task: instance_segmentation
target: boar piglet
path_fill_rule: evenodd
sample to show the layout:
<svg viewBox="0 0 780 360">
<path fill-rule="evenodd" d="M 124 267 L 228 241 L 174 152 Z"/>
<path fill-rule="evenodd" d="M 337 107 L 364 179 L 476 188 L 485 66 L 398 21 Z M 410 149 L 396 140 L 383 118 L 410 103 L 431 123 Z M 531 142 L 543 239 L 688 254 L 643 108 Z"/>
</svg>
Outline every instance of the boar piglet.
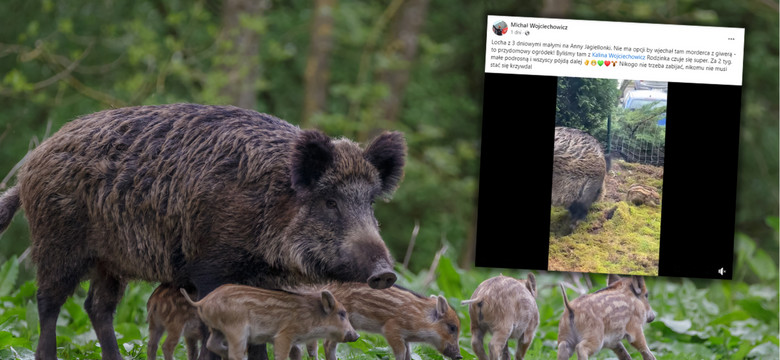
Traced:
<svg viewBox="0 0 780 360">
<path fill-rule="evenodd" d="M 490 360 L 500 359 L 509 360 L 510 356 L 508 346 L 508 339 L 517 339 L 516 359 L 522 359 L 531 343 L 539 323 L 539 313 L 535 299 L 537 295 L 535 276 L 529 273 L 526 281 L 502 275 L 488 279 L 481 283 L 474 292 L 470 300 L 465 300 L 461 304 L 468 304 L 471 322 L 472 340 L 472 347 L 479 360 L 489 359 L 484 349 L 484 337 L 486 333 L 492 333 L 492 338 L 489 345 Z"/>
<path fill-rule="evenodd" d="M 344 305 L 349 315 L 350 321 L 355 329 L 383 335 L 392 349 L 396 360 L 411 360 L 411 350 L 410 343 L 419 342 L 430 344 L 445 356 L 454 359 L 461 359 L 459 344 L 460 321 L 458 315 L 443 296 L 435 296 L 427 297 L 396 285 L 386 289 L 379 290 L 371 289 L 366 283 L 330 283 L 323 287 L 330 290 Z M 336 360 L 337 341 L 327 340 L 323 343 L 327 360 Z"/>
<path fill-rule="evenodd" d="M 206 338 L 208 334 L 203 332 L 196 308 L 189 304 L 176 287 L 171 284 L 161 284 L 154 291 L 149 298 L 147 306 L 149 329 L 149 340 L 147 354 L 147 359 L 155 359 L 159 342 L 163 334 L 167 331 L 168 335 L 163 345 L 164 360 L 172 360 L 174 351 L 180 337 L 184 336 L 189 360 L 194 360 L 198 358 L 198 341 Z M 207 354 L 204 343 L 201 344 L 200 358 L 204 359 Z M 189 296 L 196 297 L 194 292 L 190 292 Z"/>
<path fill-rule="evenodd" d="M 584 295 L 569 302 L 562 284 L 561 287 L 565 308 L 559 324 L 558 345 L 558 360 L 568 359 L 575 352 L 580 360 L 585 359 L 595 354 L 603 347 L 612 349 L 620 360 L 632 359 L 621 341 L 625 337 L 632 346 L 639 350 L 644 360 L 655 359 L 647 345 L 642 327 L 645 322 L 653 322 L 655 315 L 648 301 L 648 292 L 642 277 L 621 278 L 610 274 L 607 287 L 590 294 Z"/>
<path fill-rule="evenodd" d="M 274 343 L 275 360 L 287 359 L 293 344 L 306 342 L 319 338 L 324 338 L 347 342 L 355 341 L 359 336 L 349 322 L 345 308 L 327 290 L 316 293 L 297 293 L 269 290 L 241 285 L 228 284 L 219 287 L 197 302 L 191 300 L 184 289 L 180 290 L 187 300 L 197 308 L 199 316 L 212 332 L 220 332 L 228 344 L 228 360 L 242 360 L 250 344 Z M 212 348 L 213 343 L 210 339 L 206 346 L 213 352 L 217 350 Z"/>
</svg>

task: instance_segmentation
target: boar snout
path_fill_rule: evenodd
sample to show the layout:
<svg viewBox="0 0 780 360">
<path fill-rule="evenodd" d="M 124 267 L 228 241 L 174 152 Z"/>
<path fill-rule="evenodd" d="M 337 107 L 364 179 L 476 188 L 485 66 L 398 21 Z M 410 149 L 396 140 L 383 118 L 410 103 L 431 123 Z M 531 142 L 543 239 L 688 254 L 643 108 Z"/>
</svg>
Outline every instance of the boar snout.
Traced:
<svg viewBox="0 0 780 360">
<path fill-rule="evenodd" d="M 385 289 L 390 287 L 397 281 L 397 277 L 392 271 L 386 270 L 378 270 L 368 278 L 368 284 L 371 288 L 376 289 Z"/>
<path fill-rule="evenodd" d="M 352 330 L 350 330 L 345 334 L 344 341 L 345 342 L 353 342 L 358 340 L 360 336 L 359 335 L 356 331 Z"/>
<path fill-rule="evenodd" d="M 648 311 L 646 319 L 647 323 L 650 323 L 654 321 L 655 317 L 656 316 L 654 311 L 650 310 L 651 311 Z"/>
<path fill-rule="evenodd" d="M 460 350 L 458 346 L 456 345 L 451 344 L 447 344 L 445 347 L 444 351 L 442 351 L 442 354 L 449 358 L 453 360 L 459 360 L 463 358 L 461 354 L 460 355 Z"/>
</svg>

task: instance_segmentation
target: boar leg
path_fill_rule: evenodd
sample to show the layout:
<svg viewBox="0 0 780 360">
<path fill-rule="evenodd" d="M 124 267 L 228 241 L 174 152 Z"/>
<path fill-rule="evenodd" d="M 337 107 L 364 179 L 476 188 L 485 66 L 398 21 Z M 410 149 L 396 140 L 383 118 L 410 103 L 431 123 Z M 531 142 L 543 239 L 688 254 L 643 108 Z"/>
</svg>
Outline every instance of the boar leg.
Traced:
<svg viewBox="0 0 780 360">
<path fill-rule="evenodd" d="M 178 344 L 180 336 L 181 336 L 182 328 L 181 324 L 169 324 L 168 335 L 166 339 L 163 344 L 163 352 L 165 360 L 173 360 L 173 356 L 175 349 Z"/>
<path fill-rule="evenodd" d="M 601 342 L 594 339 L 587 338 L 577 344 L 576 348 L 576 352 L 579 360 L 588 359 L 589 356 L 595 353 L 599 350 L 601 346 Z"/>
<path fill-rule="evenodd" d="M 393 320 L 389 320 L 385 325 L 383 329 L 383 333 L 394 354 L 396 360 L 406 360 L 406 352 L 407 350 L 405 341 L 401 338 L 401 330 Z"/>
<path fill-rule="evenodd" d="M 631 345 L 639 351 L 641 355 L 644 360 L 656 360 L 655 356 L 651 352 L 646 343 L 645 337 L 644 337 L 643 333 L 639 333 L 641 334 L 637 337 L 635 341 L 631 342 Z"/>
<path fill-rule="evenodd" d="M 147 350 L 147 359 L 149 360 L 156 359 L 156 355 L 158 347 L 159 342 L 164 332 L 164 327 L 160 324 L 153 317 L 149 319 L 149 338 Z"/>
<path fill-rule="evenodd" d="M 35 356 L 36 359 L 57 359 L 56 346 L 56 323 L 61 307 L 64 303 L 68 295 L 60 296 L 49 296 L 47 291 L 40 288 L 37 293 L 40 328 L 40 336 L 38 345 Z M 72 288 L 67 292 L 73 292 Z"/>
<path fill-rule="evenodd" d="M 628 339 L 631 345 L 639 351 L 641 355 L 644 360 L 655 360 L 654 355 L 650 351 L 647 345 L 645 337 L 642 329 L 643 321 L 630 321 L 627 328 Z"/>
<path fill-rule="evenodd" d="M 485 333 L 483 329 L 480 328 L 478 324 L 472 321 L 471 327 L 472 331 L 472 338 L 471 342 L 472 348 L 475 354 L 479 360 L 488 360 L 487 354 L 485 353 L 484 344 L 484 337 Z"/>
<path fill-rule="evenodd" d="M 297 344 L 293 344 L 290 349 L 289 355 L 289 359 L 292 360 L 302 360 L 302 352 Z"/>
<path fill-rule="evenodd" d="M 493 335 L 489 344 L 489 352 L 490 360 L 509 360 L 504 353 L 504 349 L 507 348 L 507 344 L 509 337 L 509 331 L 506 329 L 499 329 L 493 332 Z"/>
<path fill-rule="evenodd" d="M 307 353 L 309 358 L 311 359 L 318 360 L 317 345 L 317 340 L 313 340 L 307 343 L 306 342 Z"/>
<path fill-rule="evenodd" d="M 293 344 L 290 337 L 280 333 L 276 335 L 273 345 L 274 345 L 274 360 L 286 360 L 292 353 Z M 296 353 L 297 359 L 292 360 L 300 360 L 301 356 L 300 351 L 295 345 L 296 350 L 298 350 Z"/>
<path fill-rule="evenodd" d="M 529 331 L 521 335 L 517 342 L 517 347 L 515 356 L 517 360 L 521 360 L 524 358 L 527 351 L 529 347 L 532 342 L 534 336 L 533 332 L 530 328 Z"/>
<path fill-rule="evenodd" d="M 38 290 L 36 295 L 40 327 L 39 340 L 34 359 L 57 359 L 56 324 L 61 307 L 78 286 L 81 278 L 86 275 L 91 265 L 88 261 L 81 261 L 74 259 L 70 261 L 42 261 L 38 262 L 37 277 Z M 38 246 L 39 258 L 44 259 L 59 259 L 65 253 L 75 253 L 73 249 L 50 248 Z M 52 242 L 63 243 L 70 239 L 48 239 Z M 39 237 L 33 244 L 44 242 Z M 32 236 L 36 236 L 35 231 L 31 226 Z"/>
<path fill-rule="evenodd" d="M 615 346 L 610 348 L 617 356 L 619 360 L 632 360 L 631 356 L 630 355 L 627 351 L 621 341 L 617 342 Z"/>
<path fill-rule="evenodd" d="M 199 332 L 200 330 L 200 350 L 198 360 L 208 360 L 210 352 L 207 347 L 207 343 L 209 338 L 209 333 L 208 329 L 201 326 L 202 322 L 199 322 L 198 327 Z"/>
<path fill-rule="evenodd" d="M 199 355 L 198 348 L 198 338 L 188 337 L 186 337 L 185 340 L 188 357 L 186 358 L 189 360 L 197 360 Z"/>
<path fill-rule="evenodd" d="M 338 342 L 332 340 L 326 339 L 323 343 L 323 347 L 325 354 L 325 356 L 326 360 L 336 360 L 336 350 L 338 343 Z"/>
<path fill-rule="evenodd" d="M 104 269 L 99 265 L 92 277 L 88 294 L 84 306 L 95 331 L 102 350 L 102 359 L 122 359 L 118 346 L 114 331 L 113 324 L 114 313 L 117 305 L 123 295 L 126 285 L 126 281 L 117 279 L 106 273 Z"/>
<path fill-rule="evenodd" d="M 569 360 L 573 352 L 573 347 L 568 343 L 565 341 L 561 341 L 563 342 L 559 342 L 558 346 L 557 359 L 560 360 Z"/>
<path fill-rule="evenodd" d="M 222 333 L 218 330 L 212 328 L 212 331 L 205 346 L 204 346 L 207 350 L 219 355 L 223 360 L 228 357 L 228 348 L 227 341 Z"/>
<path fill-rule="evenodd" d="M 248 344 L 248 360 L 268 360 L 268 356 L 266 344 Z"/>
<path fill-rule="evenodd" d="M 243 360 L 246 354 L 247 350 L 247 342 L 248 340 L 243 328 L 241 329 L 230 329 L 230 332 L 226 331 L 223 332 L 228 344 L 228 360 Z"/>
</svg>

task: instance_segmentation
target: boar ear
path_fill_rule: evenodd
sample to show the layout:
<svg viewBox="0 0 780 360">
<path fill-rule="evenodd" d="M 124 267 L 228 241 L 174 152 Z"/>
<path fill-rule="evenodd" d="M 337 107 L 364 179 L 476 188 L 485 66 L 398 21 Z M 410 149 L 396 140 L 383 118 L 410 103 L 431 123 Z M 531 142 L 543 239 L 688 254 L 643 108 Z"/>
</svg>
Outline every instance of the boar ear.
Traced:
<svg viewBox="0 0 780 360">
<path fill-rule="evenodd" d="M 294 190 L 299 191 L 308 189 L 317 182 L 327 169 L 332 165 L 335 149 L 333 144 L 328 136 L 316 130 L 305 130 L 299 136 L 293 146 L 290 165 L 291 179 L 291 183 Z"/>
<path fill-rule="evenodd" d="M 336 301 L 335 298 L 330 291 L 324 289 L 321 293 L 321 302 L 323 310 L 326 314 L 328 314 L 335 309 L 336 305 Z"/>
<path fill-rule="evenodd" d="M 382 183 L 381 188 L 381 193 L 384 197 L 390 195 L 396 188 L 403 175 L 403 168 L 405 161 L 406 147 L 406 143 L 402 133 L 398 132 L 386 132 L 373 139 L 365 149 L 363 154 L 364 158 L 374 166 L 379 172 Z"/>
<path fill-rule="evenodd" d="M 449 305 L 447 301 L 443 296 L 440 295 L 436 297 L 437 302 L 436 309 L 436 317 L 437 319 L 443 317 L 447 312 Z"/>
<path fill-rule="evenodd" d="M 534 297 L 537 297 L 536 282 L 535 277 L 533 273 L 529 273 L 527 277 L 526 286 Z"/>
<path fill-rule="evenodd" d="M 642 277 L 634 275 L 632 278 L 631 284 L 631 288 L 633 292 L 636 296 L 640 296 L 642 294 L 644 286 L 644 281 Z"/>
<path fill-rule="evenodd" d="M 607 286 L 611 285 L 621 279 L 618 275 L 613 274 L 609 274 L 608 277 L 607 282 Z"/>
</svg>

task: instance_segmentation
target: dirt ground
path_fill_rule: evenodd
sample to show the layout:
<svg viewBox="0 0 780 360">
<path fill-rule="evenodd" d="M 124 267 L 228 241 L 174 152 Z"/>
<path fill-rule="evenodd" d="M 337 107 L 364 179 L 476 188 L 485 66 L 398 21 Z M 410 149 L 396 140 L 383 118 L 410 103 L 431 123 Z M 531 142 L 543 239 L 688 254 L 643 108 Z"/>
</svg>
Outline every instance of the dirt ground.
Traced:
<svg viewBox="0 0 780 360">
<path fill-rule="evenodd" d="M 663 167 L 659 167 L 632 163 L 627 163 L 621 160 L 611 162 L 610 169 L 605 180 L 605 189 L 602 201 L 615 202 L 625 200 L 626 194 L 630 186 L 637 183 L 651 185 L 649 184 L 658 185 L 657 191 L 661 194 L 662 189 L 660 186 L 663 179 Z"/>
</svg>

